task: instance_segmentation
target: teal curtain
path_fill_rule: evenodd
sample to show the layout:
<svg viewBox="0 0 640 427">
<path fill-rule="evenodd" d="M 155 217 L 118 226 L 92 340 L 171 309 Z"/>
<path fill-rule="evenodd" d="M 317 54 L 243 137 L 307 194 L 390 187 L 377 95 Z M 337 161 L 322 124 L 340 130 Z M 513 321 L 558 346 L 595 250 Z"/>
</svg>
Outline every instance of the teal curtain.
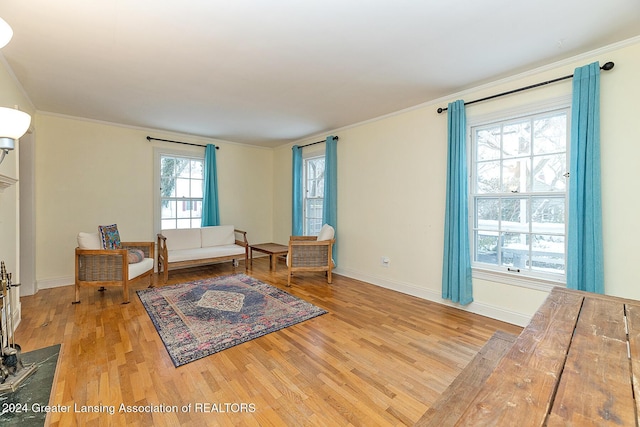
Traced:
<svg viewBox="0 0 640 427">
<path fill-rule="evenodd" d="M 466 152 L 466 122 L 464 102 L 461 100 L 448 104 L 448 157 L 446 190 L 445 228 L 442 286 L 442 298 L 465 305 L 473 302 L 468 219 L 468 182 Z"/>
<path fill-rule="evenodd" d="M 299 236 L 303 235 L 303 180 L 302 171 L 303 167 L 302 156 L 302 147 L 295 145 L 292 148 L 292 235 Z"/>
<path fill-rule="evenodd" d="M 604 281 L 600 165 L 600 109 L 599 105 L 600 91 L 600 71 L 599 62 L 574 69 L 573 86 L 569 180 L 569 210 L 567 245 L 567 288 L 604 294 Z"/>
<path fill-rule="evenodd" d="M 323 210 L 323 223 L 329 224 L 334 228 L 336 237 L 338 232 L 337 223 L 337 139 L 330 135 L 325 142 L 325 166 L 324 187 Z M 335 243 L 332 252 L 334 261 L 337 265 L 337 249 Z"/>
<path fill-rule="evenodd" d="M 202 218 L 201 224 L 203 227 L 208 226 L 215 226 L 220 224 L 218 194 L 217 170 L 216 161 L 216 146 L 208 143 L 205 149 L 204 172 Z"/>
</svg>

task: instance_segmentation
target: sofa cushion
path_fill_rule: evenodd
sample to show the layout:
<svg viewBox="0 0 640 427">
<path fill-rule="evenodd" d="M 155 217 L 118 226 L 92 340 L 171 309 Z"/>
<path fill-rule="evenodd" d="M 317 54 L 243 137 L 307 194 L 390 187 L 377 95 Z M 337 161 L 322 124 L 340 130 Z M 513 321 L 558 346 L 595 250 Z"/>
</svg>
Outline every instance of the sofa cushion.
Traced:
<svg viewBox="0 0 640 427">
<path fill-rule="evenodd" d="M 239 258 L 244 256 L 245 252 L 245 248 L 241 246 L 233 244 L 234 245 L 224 245 L 202 248 L 175 250 L 168 250 L 168 259 L 172 262 L 188 261 L 228 256 L 237 255 Z"/>
<path fill-rule="evenodd" d="M 103 249 L 121 249 L 121 243 L 119 234 L 117 224 L 112 224 L 98 227 Z"/>
<path fill-rule="evenodd" d="M 324 224 L 319 233 L 317 240 L 320 241 L 330 240 L 334 238 L 335 231 L 333 227 L 327 224 Z"/>
<path fill-rule="evenodd" d="M 235 244 L 235 227 L 232 225 L 222 225 L 218 226 L 201 227 L 202 247 L 210 247 L 224 245 L 231 245 Z"/>
<path fill-rule="evenodd" d="M 161 232 L 167 239 L 167 247 L 168 251 L 177 250 L 199 248 L 201 247 L 201 236 L 199 228 L 194 228 L 190 229 L 180 229 L 162 230 Z"/>
<path fill-rule="evenodd" d="M 102 244 L 100 236 L 98 232 L 92 233 L 80 232 L 77 237 L 77 241 L 79 249 L 93 249 L 97 250 L 102 249 Z"/>
<path fill-rule="evenodd" d="M 129 264 L 128 269 L 128 279 L 131 280 L 136 277 L 137 277 L 146 272 L 153 269 L 154 265 L 154 258 L 144 258 L 142 261 L 134 264 Z"/>
</svg>

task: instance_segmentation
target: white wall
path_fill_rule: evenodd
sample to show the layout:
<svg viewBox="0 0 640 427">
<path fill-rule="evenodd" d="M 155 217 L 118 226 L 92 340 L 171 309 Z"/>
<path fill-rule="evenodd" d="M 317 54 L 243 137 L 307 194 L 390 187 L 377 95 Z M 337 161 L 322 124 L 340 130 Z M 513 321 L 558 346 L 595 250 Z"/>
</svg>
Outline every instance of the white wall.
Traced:
<svg viewBox="0 0 640 427">
<path fill-rule="evenodd" d="M 44 288 L 72 284 L 74 272 L 74 251 L 77 233 L 81 231 L 97 231 L 98 225 L 117 223 L 122 241 L 155 241 L 153 201 L 154 147 L 203 154 L 204 148 L 161 142 L 150 143 L 145 136 L 202 144 L 213 143 L 221 147 L 217 155 L 221 223 L 234 225 L 247 231 L 250 242 L 269 241 L 272 235 L 272 188 L 273 172 L 272 151 L 227 142 L 125 127 L 52 115 L 38 114 L 36 118 L 37 134 L 36 153 L 36 186 L 37 272 L 38 288 Z"/>
<path fill-rule="evenodd" d="M 437 114 L 436 109 L 456 99 L 472 100 L 573 73 L 574 68 L 595 61 L 616 63 L 615 69 L 601 74 L 601 122 L 604 241 L 606 293 L 640 300 L 640 274 L 633 266 L 640 264 L 640 252 L 634 249 L 640 238 L 640 228 L 637 223 L 640 200 L 635 194 L 637 164 L 640 159 L 640 143 L 636 124 L 638 119 L 636 103 L 640 98 L 640 40 L 636 39 L 568 61 L 458 94 L 450 98 L 328 133 L 338 135 L 338 215 L 339 273 L 403 292 L 440 302 L 444 215 L 446 163 L 447 114 Z M 474 279 L 474 303 L 463 308 L 518 324 L 525 324 L 547 295 L 544 291 Z M 274 241 L 286 242 L 290 233 L 291 209 L 291 146 L 282 146 L 275 151 Z M 467 107 L 468 120 L 571 94 L 571 79 L 566 81 Z M 380 262 L 382 255 L 391 258 L 390 267 L 384 268 Z"/>
</svg>

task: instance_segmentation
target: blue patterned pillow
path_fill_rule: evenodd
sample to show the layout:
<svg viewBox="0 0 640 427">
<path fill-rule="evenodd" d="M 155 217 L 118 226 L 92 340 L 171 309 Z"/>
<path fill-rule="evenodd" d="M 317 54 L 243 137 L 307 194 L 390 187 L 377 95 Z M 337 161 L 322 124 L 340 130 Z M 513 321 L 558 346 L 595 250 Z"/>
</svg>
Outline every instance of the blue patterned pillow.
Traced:
<svg viewBox="0 0 640 427">
<path fill-rule="evenodd" d="M 121 242 L 117 226 L 117 224 L 113 224 L 111 225 L 103 226 L 99 226 L 99 233 L 101 238 L 103 249 L 121 249 Z"/>
</svg>

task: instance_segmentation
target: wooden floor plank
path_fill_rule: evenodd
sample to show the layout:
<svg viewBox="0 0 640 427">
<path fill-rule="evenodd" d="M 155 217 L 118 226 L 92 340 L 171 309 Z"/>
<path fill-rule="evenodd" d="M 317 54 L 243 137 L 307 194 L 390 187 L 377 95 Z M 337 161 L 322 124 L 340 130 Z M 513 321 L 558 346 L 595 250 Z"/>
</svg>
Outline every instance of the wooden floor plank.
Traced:
<svg viewBox="0 0 640 427">
<path fill-rule="evenodd" d="M 276 272 L 270 271 L 267 258 L 256 258 L 249 274 L 329 311 L 324 315 L 267 335 L 177 368 L 172 363 L 161 340 L 134 290 L 146 288 L 145 281 L 132 283 L 131 304 L 121 305 L 121 291 L 115 287 L 101 293 L 92 288 L 81 288 L 81 304 L 71 305 L 74 295 L 73 286 L 41 290 L 35 295 L 21 298 L 23 318 L 15 337 L 25 352 L 56 344 L 63 343 L 51 404 L 71 408 L 75 405 L 113 405 L 116 414 L 50 413 L 50 426 L 101 425 L 153 426 L 186 425 L 327 425 L 398 426 L 416 423 L 497 330 L 518 335 L 522 328 L 336 275 L 332 285 L 327 285 L 325 276 L 315 273 L 297 274 L 292 287 L 286 288 L 286 271 L 280 263 Z M 243 265 L 236 269 L 227 263 L 206 267 L 171 271 L 169 284 L 245 271 Z M 120 405 L 127 407 L 178 407 L 178 413 L 118 412 Z M 159 278 L 153 277 L 157 286 L 161 285 Z"/>
</svg>

